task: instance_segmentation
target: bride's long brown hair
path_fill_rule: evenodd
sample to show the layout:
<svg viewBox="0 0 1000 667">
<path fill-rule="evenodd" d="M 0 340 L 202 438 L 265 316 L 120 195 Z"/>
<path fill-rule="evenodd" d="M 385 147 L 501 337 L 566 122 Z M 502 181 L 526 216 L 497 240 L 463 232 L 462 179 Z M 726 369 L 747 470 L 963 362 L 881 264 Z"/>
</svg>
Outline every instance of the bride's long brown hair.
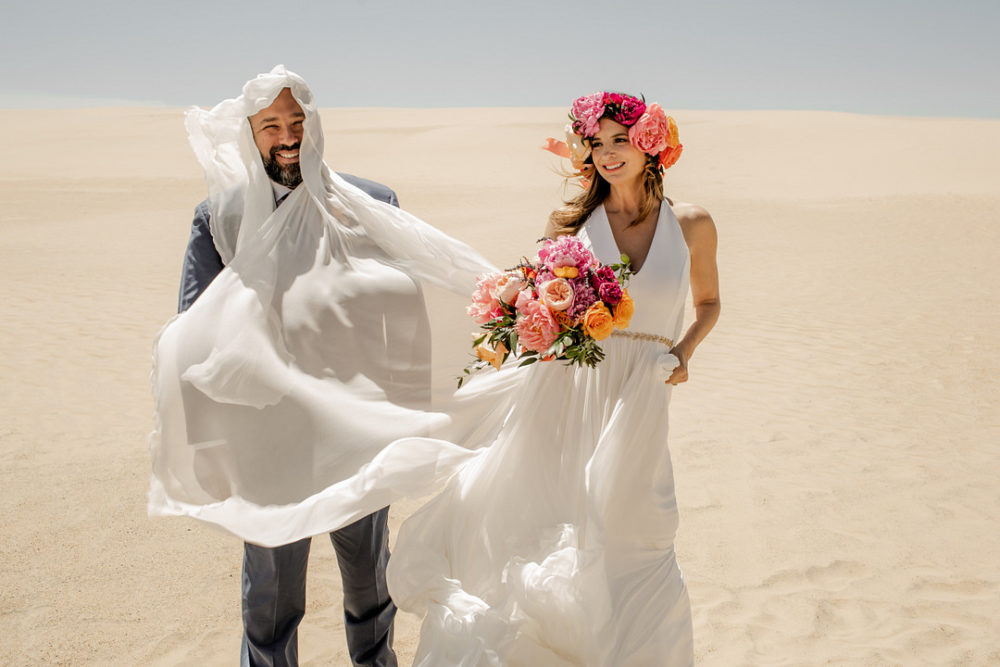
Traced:
<svg viewBox="0 0 1000 667">
<path fill-rule="evenodd" d="M 564 207 L 554 210 L 549 217 L 550 225 L 556 235 L 575 234 L 596 208 L 601 205 L 610 194 L 610 184 L 597 173 L 596 168 L 593 168 L 593 175 L 589 188 L 566 202 Z M 631 222 L 630 226 L 637 224 L 648 216 L 664 200 L 663 187 L 663 177 L 659 167 L 658 156 L 647 156 L 643 177 L 643 196 L 637 218 Z M 586 162 L 592 164 L 592 160 L 588 157 Z"/>
</svg>

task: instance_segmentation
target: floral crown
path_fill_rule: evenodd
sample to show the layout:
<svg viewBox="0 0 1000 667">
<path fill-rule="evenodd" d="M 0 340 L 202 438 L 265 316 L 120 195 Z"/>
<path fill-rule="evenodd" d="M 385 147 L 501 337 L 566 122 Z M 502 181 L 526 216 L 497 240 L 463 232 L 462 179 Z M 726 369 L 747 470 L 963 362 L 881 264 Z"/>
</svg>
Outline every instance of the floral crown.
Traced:
<svg viewBox="0 0 1000 667">
<path fill-rule="evenodd" d="M 566 143 L 549 138 L 543 148 L 568 159 L 586 184 L 592 178 L 594 168 L 592 162 L 588 162 L 591 152 L 589 141 L 599 130 L 599 120 L 607 118 L 627 127 L 630 141 L 641 152 L 657 158 L 660 172 L 672 166 L 680 158 L 683 148 L 679 141 L 676 122 L 656 103 L 647 105 L 643 99 L 617 92 L 598 92 L 574 99 L 569 116 L 571 124 L 566 126 Z"/>
</svg>

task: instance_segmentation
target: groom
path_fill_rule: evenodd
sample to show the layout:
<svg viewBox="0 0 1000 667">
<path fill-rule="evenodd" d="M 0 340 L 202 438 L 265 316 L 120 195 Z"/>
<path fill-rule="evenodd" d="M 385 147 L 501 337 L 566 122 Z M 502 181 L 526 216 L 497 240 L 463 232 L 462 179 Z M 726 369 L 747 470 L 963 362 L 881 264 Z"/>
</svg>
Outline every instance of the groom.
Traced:
<svg viewBox="0 0 1000 667">
<path fill-rule="evenodd" d="M 299 541 L 273 548 L 244 543 L 242 586 L 242 613 L 244 630 L 240 665 L 297 665 L 297 628 L 305 609 L 306 570 L 310 547 L 310 537 Z M 394 666 L 398 663 L 392 648 L 393 622 L 396 609 L 386 589 L 385 570 L 388 558 L 387 523 L 388 508 L 384 508 L 330 534 L 342 575 L 345 627 L 350 655 L 353 665 Z M 271 105 L 248 118 L 253 139 L 271 183 L 276 208 L 302 181 L 299 153 L 305 115 L 288 88 L 284 88 Z M 183 265 L 178 311 L 187 310 L 225 266 L 211 234 L 210 210 L 207 201 L 197 206 Z M 343 178 L 376 199 L 398 206 L 394 192 L 383 185 L 342 173 Z"/>
</svg>

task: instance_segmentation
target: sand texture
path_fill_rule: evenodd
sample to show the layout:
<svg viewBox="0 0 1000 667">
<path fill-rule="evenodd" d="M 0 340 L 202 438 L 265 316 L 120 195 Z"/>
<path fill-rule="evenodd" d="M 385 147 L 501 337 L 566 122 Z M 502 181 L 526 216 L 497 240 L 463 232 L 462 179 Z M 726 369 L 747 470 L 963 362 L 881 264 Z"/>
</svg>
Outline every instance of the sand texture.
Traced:
<svg viewBox="0 0 1000 667">
<path fill-rule="evenodd" d="M 685 154 L 665 182 L 669 195 L 706 206 L 719 226 L 723 311 L 721 321 L 691 362 L 691 382 L 673 393 L 671 442 L 681 519 L 677 550 L 692 598 L 698 665 L 1000 665 L 1000 360 L 1000 121 L 877 117 L 815 112 L 720 112 L 676 111 Z M 152 405 L 149 384 L 151 340 L 175 309 L 180 266 L 194 207 L 205 196 L 201 171 L 188 147 L 179 109 L 95 109 L 66 111 L 0 111 L 8 132 L 0 165 L 0 322 L 0 663 L 8 665 L 233 665 L 240 640 L 240 542 L 190 520 L 146 518 Z M 554 157 L 537 149 L 545 137 L 560 135 L 566 109 L 326 110 L 327 161 L 333 168 L 384 182 L 396 190 L 404 207 L 479 249 L 501 266 L 532 250 L 547 215 L 563 195 Z M 338 573 L 329 541 L 318 537 L 312 551 L 307 615 L 300 629 L 300 656 L 304 665 L 346 664 Z M 462 367 L 470 323 L 453 311 L 455 337 L 434 341 L 437 358 Z M 402 664 L 410 664 L 420 621 L 401 613 L 396 640 Z M 393 507 L 392 529 L 417 506 L 411 502 Z"/>
</svg>

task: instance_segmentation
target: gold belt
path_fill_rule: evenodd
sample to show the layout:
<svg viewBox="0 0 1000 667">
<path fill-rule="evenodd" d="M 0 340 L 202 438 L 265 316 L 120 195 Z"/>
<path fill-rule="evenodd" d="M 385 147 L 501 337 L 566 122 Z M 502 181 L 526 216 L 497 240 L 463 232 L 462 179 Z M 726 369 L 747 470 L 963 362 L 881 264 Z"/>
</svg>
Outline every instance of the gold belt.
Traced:
<svg viewBox="0 0 1000 667">
<path fill-rule="evenodd" d="M 611 336 L 617 336 L 647 341 L 658 342 L 670 348 L 674 346 L 673 340 L 664 336 L 646 333 L 621 330 L 616 329 L 612 332 Z"/>
</svg>

